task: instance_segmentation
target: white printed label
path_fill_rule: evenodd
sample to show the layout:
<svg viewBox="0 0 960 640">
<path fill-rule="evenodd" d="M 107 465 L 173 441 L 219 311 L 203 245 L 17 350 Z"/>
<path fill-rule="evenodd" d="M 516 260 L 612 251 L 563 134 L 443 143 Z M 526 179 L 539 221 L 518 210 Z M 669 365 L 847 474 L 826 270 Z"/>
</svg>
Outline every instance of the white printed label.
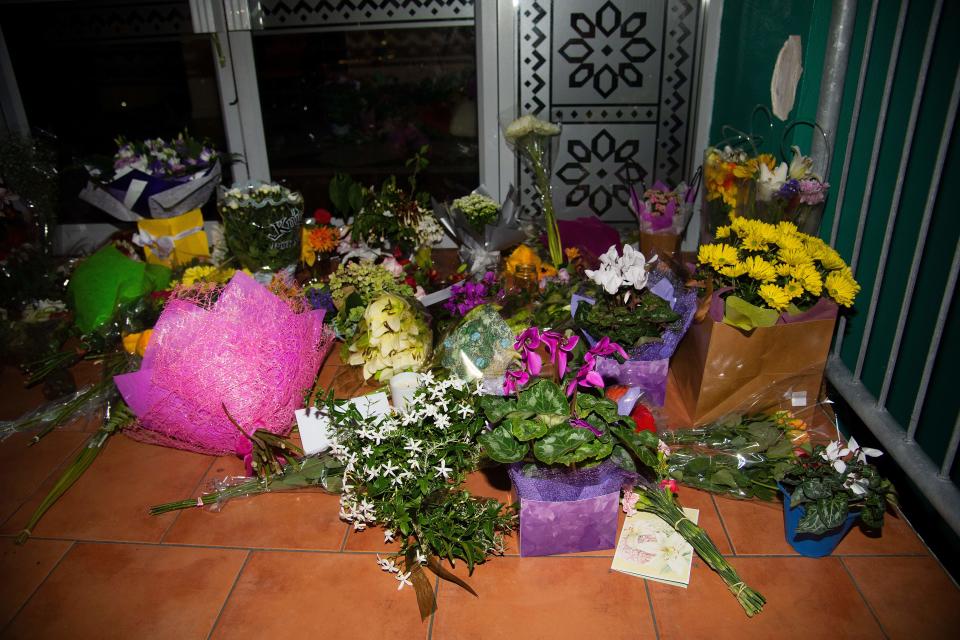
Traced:
<svg viewBox="0 0 960 640">
<path fill-rule="evenodd" d="M 321 413 L 316 407 L 296 410 L 295 414 L 305 454 L 311 454 L 318 453 L 330 447 L 330 427 L 329 418 Z M 365 419 L 385 415 L 390 411 L 390 406 L 387 394 L 383 392 L 377 392 L 366 396 L 362 396 L 348 401 L 347 404 L 354 406 Z"/>
</svg>

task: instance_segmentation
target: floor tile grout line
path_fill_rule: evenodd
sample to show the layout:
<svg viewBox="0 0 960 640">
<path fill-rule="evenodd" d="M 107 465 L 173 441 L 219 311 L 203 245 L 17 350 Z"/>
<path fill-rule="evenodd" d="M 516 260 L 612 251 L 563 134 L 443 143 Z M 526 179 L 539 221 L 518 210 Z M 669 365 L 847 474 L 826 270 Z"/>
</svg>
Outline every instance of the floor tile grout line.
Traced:
<svg viewBox="0 0 960 640">
<path fill-rule="evenodd" d="M 716 501 L 716 496 L 710 493 L 710 498 L 716 512 L 720 521 L 721 526 L 732 552 L 732 556 L 736 557 L 738 555 L 735 546 L 727 528 L 724 517 L 719 506 Z"/>
<path fill-rule="evenodd" d="M 859 584 L 854 576 L 847 566 L 843 557 L 839 557 L 838 560 L 841 566 L 850 579 L 855 589 L 868 609 L 871 615 L 877 624 L 883 636 L 889 640 L 889 635 L 883 625 L 876 613 L 873 607 L 862 591 Z"/>
<path fill-rule="evenodd" d="M 652 619 L 653 626 L 655 634 L 655 639 L 659 640 L 660 636 L 659 627 L 655 609 L 649 587 L 649 580 L 643 579 L 644 586 Z"/>
<path fill-rule="evenodd" d="M 434 611 L 431 615 L 428 627 L 426 640 L 432 640 L 432 636 L 434 623 L 439 610 L 439 598 L 440 580 L 439 576 L 435 576 L 434 598 L 435 598 L 436 607 Z"/>
<path fill-rule="evenodd" d="M 347 541 L 351 532 L 351 528 L 349 524 L 345 526 L 345 530 L 343 538 L 340 547 L 339 552 L 344 553 L 348 552 L 346 548 Z"/>
<path fill-rule="evenodd" d="M 57 561 L 51 568 L 13 615 L 0 629 L 0 635 L 3 635 L 6 630 L 16 619 L 31 601 L 49 578 L 57 569 L 69 553 L 79 544 L 75 541 L 71 541 L 71 543 Z"/>
<path fill-rule="evenodd" d="M 211 638 L 233 593 L 240 578 L 254 552 L 249 549 L 246 555 L 222 604 L 213 623 L 207 636 L 207 640 Z"/>
<path fill-rule="evenodd" d="M 191 494 L 196 493 L 200 491 L 205 479 L 210 472 L 218 458 L 214 457 L 205 471 L 202 473 Z M 162 544 L 173 527 L 178 521 L 185 509 L 177 509 L 175 516 L 166 528 L 158 541 Z"/>
</svg>

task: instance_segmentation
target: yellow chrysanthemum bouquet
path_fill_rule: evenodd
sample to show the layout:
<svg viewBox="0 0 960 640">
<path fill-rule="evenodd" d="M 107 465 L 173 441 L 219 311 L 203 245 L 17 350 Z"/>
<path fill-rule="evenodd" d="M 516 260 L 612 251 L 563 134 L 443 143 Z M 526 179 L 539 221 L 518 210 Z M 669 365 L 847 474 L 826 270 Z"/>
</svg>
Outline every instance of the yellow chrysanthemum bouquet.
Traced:
<svg viewBox="0 0 960 640">
<path fill-rule="evenodd" d="M 730 292 L 725 298 L 724 323 L 746 330 L 775 325 L 783 312 L 795 316 L 808 310 L 824 298 L 844 307 L 851 307 L 860 288 L 849 268 L 836 250 L 819 238 L 799 232 L 794 223 L 782 222 L 777 225 L 745 218 L 735 218 L 730 224 L 717 229 L 715 243 L 700 246 L 698 257 L 699 266 L 710 276 L 715 291 Z"/>
<path fill-rule="evenodd" d="M 851 307 L 860 288 L 841 256 L 820 239 L 800 232 L 794 224 L 785 221 L 776 225 L 752 219 L 738 218 L 717 229 L 715 242 L 700 246 L 698 258 L 700 275 L 706 280 L 710 293 L 670 364 L 682 400 L 692 424 L 705 424 L 732 413 L 784 408 L 799 409 L 817 403 L 839 306 Z"/>
</svg>

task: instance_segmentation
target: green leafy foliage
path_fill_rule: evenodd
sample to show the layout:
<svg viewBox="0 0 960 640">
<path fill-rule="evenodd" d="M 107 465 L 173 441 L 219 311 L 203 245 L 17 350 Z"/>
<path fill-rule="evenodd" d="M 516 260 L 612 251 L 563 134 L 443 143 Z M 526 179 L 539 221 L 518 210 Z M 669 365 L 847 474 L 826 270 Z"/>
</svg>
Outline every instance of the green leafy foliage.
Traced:
<svg viewBox="0 0 960 640">
<path fill-rule="evenodd" d="M 478 436 L 479 443 L 489 457 L 497 462 L 507 464 L 523 460 L 527 454 L 529 448 L 527 444 L 518 440 L 506 426 L 499 426 L 491 431 L 485 432 Z"/>
<path fill-rule="evenodd" d="M 585 303 L 578 305 L 574 320 L 576 325 L 584 329 L 593 336 L 605 336 L 627 348 L 638 346 L 658 339 L 669 325 L 680 320 L 680 316 L 670 308 L 669 303 L 650 291 L 632 294 L 630 300 L 625 304 L 620 296 L 614 297 L 601 292 L 594 293 L 595 305 Z"/>
</svg>

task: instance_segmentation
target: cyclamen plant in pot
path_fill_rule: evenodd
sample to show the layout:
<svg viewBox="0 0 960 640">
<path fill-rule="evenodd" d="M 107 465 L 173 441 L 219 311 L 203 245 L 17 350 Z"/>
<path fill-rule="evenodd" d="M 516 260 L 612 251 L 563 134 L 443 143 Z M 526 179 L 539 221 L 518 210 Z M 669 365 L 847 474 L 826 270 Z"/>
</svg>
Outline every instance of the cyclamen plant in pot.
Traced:
<svg viewBox="0 0 960 640">
<path fill-rule="evenodd" d="M 605 381 L 596 369 L 601 358 L 628 354 L 606 336 L 585 352 L 578 338 L 532 327 L 519 335 L 514 346 L 519 355 L 519 367 L 507 372 L 504 385 L 508 397 L 482 396 L 478 403 L 490 426 L 477 437 L 485 455 L 496 461 L 511 464 L 510 473 L 520 499 L 520 555 L 539 555 L 614 547 L 620 486 L 625 486 L 630 509 L 654 513 L 678 531 L 723 579 L 749 617 L 761 611 L 765 598 L 747 586 L 718 551 L 703 529 L 686 519 L 672 494 L 677 482 L 669 480 L 666 460 L 670 450 L 650 431 L 638 428 L 629 416 L 620 416 L 615 402 L 601 396 Z M 544 367 L 537 350 L 544 344 L 559 379 L 538 378 Z M 573 361 L 583 363 L 578 367 L 567 367 Z"/>
<path fill-rule="evenodd" d="M 882 478 L 876 468 L 868 462 L 868 458 L 883 455 L 879 450 L 860 446 L 852 437 L 846 446 L 837 441 L 815 447 L 811 456 L 803 457 L 787 472 L 781 482 L 781 487 L 786 497 L 784 507 L 788 542 L 801 554 L 813 557 L 829 555 L 858 518 L 864 527 L 878 531 L 882 529 L 886 506 L 896 504 L 896 493 L 889 480 Z"/>
</svg>

